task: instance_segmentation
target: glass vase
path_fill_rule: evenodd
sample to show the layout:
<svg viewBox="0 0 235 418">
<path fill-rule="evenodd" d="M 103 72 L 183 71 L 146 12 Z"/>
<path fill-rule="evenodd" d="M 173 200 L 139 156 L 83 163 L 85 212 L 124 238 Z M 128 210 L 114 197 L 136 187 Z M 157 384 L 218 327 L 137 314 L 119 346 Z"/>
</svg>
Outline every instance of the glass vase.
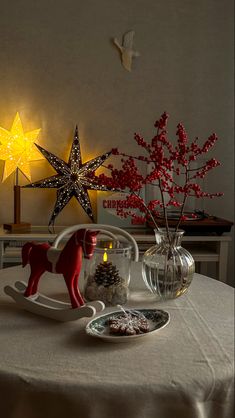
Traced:
<svg viewBox="0 0 235 418">
<path fill-rule="evenodd" d="M 84 277 L 85 281 L 84 292 L 84 297 L 86 301 L 102 300 L 106 306 L 114 306 L 118 304 L 122 305 L 126 303 L 129 295 L 130 269 L 131 263 L 132 247 L 127 242 L 107 240 L 99 240 L 96 246 L 91 260 L 86 265 Z"/>
<path fill-rule="evenodd" d="M 181 246 L 181 243 L 184 231 L 180 230 L 176 232 L 170 229 L 168 235 L 166 229 L 155 230 L 156 245 L 153 246 L 146 251 L 143 257 L 142 264 L 142 273 L 143 279 L 148 289 L 155 295 L 157 300 L 164 300 L 177 298 L 185 293 L 190 285 L 195 271 L 195 263 L 191 254 Z"/>
</svg>

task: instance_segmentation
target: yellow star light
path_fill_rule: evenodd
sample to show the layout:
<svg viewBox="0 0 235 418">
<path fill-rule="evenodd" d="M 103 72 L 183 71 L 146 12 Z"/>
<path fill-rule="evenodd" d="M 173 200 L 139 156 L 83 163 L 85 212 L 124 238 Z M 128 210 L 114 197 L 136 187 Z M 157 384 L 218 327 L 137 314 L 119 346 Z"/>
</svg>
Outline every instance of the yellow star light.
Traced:
<svg viewBox="0 0 235 418">
<path fill-rule="evenodd" d="M 31 175 L 30 171 L 29 162 L 32 161 L 43 159 L 42 155 L 37 149 L 34 144 L 39 134 L 40 129 L 34 130 L 27 133 L 24 133 L 22 125 L 19 114 L 17 113 L 13 122 L 12 128 L 10 132 L 0 127 L 0 160 L 5 161 L 2 182 L 4 182 L 8 176 L 9 176 L 18 168 L 22 172 L 25 177 L 31 181 Z"/>
</svg>

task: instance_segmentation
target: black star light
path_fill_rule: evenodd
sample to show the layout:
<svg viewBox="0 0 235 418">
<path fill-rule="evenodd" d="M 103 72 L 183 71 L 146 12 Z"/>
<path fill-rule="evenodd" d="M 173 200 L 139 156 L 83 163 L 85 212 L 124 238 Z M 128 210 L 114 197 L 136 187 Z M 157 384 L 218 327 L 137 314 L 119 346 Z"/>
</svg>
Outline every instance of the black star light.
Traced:
<svg viewBox="0 0 235 418">
<path fill-rule="evenodd" d="M 105 191 L 110 190 L 105 186 L 98 184 L 94 171 L 110 156 L 111 152 L 108 152 L 91 160 L 90 160 L 83 164 L 82 161 L 77 125 L 76 127 L 68 163 L 36 144 L 35 144 L 39 150 L 56 171 L 57 175 L 52 176 L 24 186 L 26 188 L 57 188 L 57 196 L 55 206 L 48 225 L 54 225 L 56 218 L 71 199 L 74 196 L 92 221 L 94 221 L 90 199 L 88 194 L 88 190 L 98 190 Z"/>
</svg>

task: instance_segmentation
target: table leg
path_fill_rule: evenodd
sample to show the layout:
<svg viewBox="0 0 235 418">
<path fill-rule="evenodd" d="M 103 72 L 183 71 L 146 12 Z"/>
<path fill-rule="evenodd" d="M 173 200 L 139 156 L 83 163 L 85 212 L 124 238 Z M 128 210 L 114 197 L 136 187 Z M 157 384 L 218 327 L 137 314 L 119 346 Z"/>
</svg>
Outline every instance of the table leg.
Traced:
<svg viewBox="0 0 235 418">
<path fill-rule="evenodd" d="M 225 283 L 227 282 L 227 271 L 228 251 L 228 242 L 222 241 L 219 244 L 219 261 L 216 266 L 217 279 Z"/>
</svg>

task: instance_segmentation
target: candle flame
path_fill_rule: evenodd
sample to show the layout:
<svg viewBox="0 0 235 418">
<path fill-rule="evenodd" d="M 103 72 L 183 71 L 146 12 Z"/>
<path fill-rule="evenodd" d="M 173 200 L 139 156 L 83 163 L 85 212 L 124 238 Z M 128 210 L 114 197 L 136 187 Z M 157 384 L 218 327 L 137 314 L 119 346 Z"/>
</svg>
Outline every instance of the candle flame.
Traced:
<svg viewBox="0 0 235 418">
<path fill-rule="evenodd" d="M 108 256 L 107 257 L 107 252 L 105 251 L 103 255 L 103 262 L 107 262 Z"/>
</svg>

